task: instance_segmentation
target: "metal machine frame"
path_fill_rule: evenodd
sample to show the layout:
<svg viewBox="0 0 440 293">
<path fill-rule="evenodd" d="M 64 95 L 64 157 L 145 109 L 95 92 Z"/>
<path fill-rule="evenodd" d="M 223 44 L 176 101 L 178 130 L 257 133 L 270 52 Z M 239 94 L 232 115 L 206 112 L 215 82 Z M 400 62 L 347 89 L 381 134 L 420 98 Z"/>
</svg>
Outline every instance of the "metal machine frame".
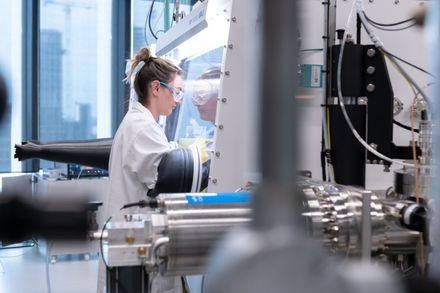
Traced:
<svg viewBox="0 0 440 293">
<path fill-rule="evenodd" d="M 260 22 L 261 18 L 261 3 L 249 0 L 231 1 L 230 19 L 228 19 L 229 31 L 227 39 L 223 45 L 225 49 L 223 59 L 221 80 L 217 107 L 215 139 L 215 149 L 212 155 L 208 191 L 217 192 L 234 190 L 240 187 L 247 181 L 252 181 L 256 179 L 256 146 L 257 142 L 256 128 L 258 108 L 258 92 L 259 88 L 254 86 L 256 81 L 259 77 L 258 67 L 261 62 L 258 58 L 261 30 Z M 200 17 L 201 11 L 205 11 L 211 5 L 218 6 L 221 1 L 213 0 L 208 0 L 186 17 L 187 21 L 181 21 L 161 38 L 158 41 L 157 53 L 173 58 L 173 49 L 201 30 L 210 28 L 204 19 Z M 194 23 L 190 23 L 192 19 L 196 19 Z"/>
</svg>

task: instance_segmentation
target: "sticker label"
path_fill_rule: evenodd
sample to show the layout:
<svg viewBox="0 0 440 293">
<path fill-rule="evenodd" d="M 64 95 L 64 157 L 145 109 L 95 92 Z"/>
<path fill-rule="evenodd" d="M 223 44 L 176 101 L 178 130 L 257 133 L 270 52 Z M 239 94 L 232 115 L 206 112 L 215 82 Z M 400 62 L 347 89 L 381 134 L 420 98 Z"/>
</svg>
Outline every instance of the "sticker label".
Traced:
<svg viewBox="0 0 440 293">
<path fill-rule="evenodd" d="M 251 193 L 247 192 L 239 192 L 235 193 L 190 193 L 185 196 L 189 204 L 217 204 L 238 203 L 249 203 L 251 199 Z"/>
<path fill-rule="evenodd" d="M 299 78 L 300 86 L 303 88 L 322 88 L 322 74 L 323 76 L 322 69 L 322 65 L 312 64 L 302 64 L 300 65 L 299 66 Z"/>
</svg>

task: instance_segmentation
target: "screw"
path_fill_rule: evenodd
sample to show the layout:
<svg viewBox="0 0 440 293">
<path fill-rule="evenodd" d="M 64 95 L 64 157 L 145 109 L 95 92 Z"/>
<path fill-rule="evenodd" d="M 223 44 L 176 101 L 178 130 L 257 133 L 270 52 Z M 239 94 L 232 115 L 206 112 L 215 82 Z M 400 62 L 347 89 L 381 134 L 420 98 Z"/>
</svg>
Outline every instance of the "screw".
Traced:
<svg viewBox="0 0 440 293">
<path fill-rule="evenodd" d="M 215 184 L 217 184 L 218 181 L 215 177 L 213 180 L 212 178 L 212 183 Z"/>
<path fill-rule="evenodd" d="M 231 75 L 230 74 L 230 71 L 226 71 L 223 73 L 227 76 Z"/>
<path fill-rule="evenodd" d="M 234 16 L 231 18 L 232 22 L 236 22 L 237 20 L 235 16 Z"/>
<path fill-rule="evenodd" d="M 394 4 L 398 5 L 400 1 L 399 0 L 395 0 L 394 3 Z"/>
<path fill-rule="evenodd" d="M 126 238 L 126 242 L 130 245 L 134 243 L 135 241 L 135 237 L 131 235 L 127 235 Z"/>
<path fill-rule="evenodd" d="M 220 157 L 220 152 L 218 150 L 216 153 L 215 151 L 215 156 L 218 157 Z"/>
<path fill-rule="evenodd" d="M 373 92 L 375 89 L 375 85 L 373 84 L 368 84 L 366 88 L 367 91 L 369 92 Z"/>
<path fill-rule="evenodd" d="M 375 150 L 377 150 L 378 145 L 374 143 L 371 143 L 369 144 L 370 146 L 371 147 Z"/>
<path fill-rule="evenodd" d="M 371 57 L 375 56 L 376 52 L 376 50 L 372 48 L 371 48 L 367 50 L 367 54 L 370 58 Z"/>
<path fill-rule="evenodd" d="M 368 66 L 367 69 L 367 73 L 369 74 L 373 74 L 375 71 L 375 67 L 373 66 Z"/>
<path fill-rule="evenodd" d="M 233 48 L 233 44 L 232 43 L 228 45 L 228 48 L 231 49 Z"/>
<path fill-rule="evenodd" d="M 224 104 L 225 103 L 227 102 L 227 98 L 221 98 L 221 100 Z"/>
<path fill-rule="evenodd" d="M 146 250 L 145 247 L 142 246 L 138 248 L 138 254 L 141 255 L 145 255 L 146 254 Z"/>
<path fill-rule="evenodd" d="M 377 164 L 378 163 L 377 160 L 373 160 L 373 164 Z"/>
<path fill-rule="evenodd" d="M 360 105 L 367 105 L 368 103 L 368 98 L 366 97 L 359 97 L 357 102 L 359 106 Z"/>
<path fill-rule="evenodd" d="M 218 127 L 221 131 L 224 127 L 223 125 L 219 125 Z"/>
</svg>

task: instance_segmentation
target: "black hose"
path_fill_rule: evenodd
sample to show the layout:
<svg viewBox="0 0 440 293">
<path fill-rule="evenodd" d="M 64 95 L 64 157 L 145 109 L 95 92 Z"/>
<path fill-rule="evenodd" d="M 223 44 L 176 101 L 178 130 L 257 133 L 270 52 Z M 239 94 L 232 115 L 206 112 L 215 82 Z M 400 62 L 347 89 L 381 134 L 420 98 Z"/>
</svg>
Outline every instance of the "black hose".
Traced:
<svg viewBox="0 0 440 293">
<path fill-rule="evenodd" d="M 410 127 L 399 122 L 393 119 L 393 123 L 402 128 L 410 131 L 412 130 L 411 127 Z M 419 129 L 414 128 L 414 132 L 419 133 Z"/>
</svg>

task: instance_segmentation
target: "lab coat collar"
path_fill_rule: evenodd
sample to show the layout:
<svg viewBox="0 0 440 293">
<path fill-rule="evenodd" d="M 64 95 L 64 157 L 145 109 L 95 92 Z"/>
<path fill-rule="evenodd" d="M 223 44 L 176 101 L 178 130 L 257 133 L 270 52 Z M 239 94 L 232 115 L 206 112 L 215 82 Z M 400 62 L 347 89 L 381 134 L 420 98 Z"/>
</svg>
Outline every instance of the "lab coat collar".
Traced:
<svg viewBox="0 0 440 293">
<path fill-rule="evenodd" d="M 140 102 L 136 101 L 135 101 L 132 106 L 132 108 L 131 110 L 139 111 L 146 114 L 147 115 L 149 119 L 156 121 L 153 116 L 149 109 L 142 105 Z"/>
</svg>

